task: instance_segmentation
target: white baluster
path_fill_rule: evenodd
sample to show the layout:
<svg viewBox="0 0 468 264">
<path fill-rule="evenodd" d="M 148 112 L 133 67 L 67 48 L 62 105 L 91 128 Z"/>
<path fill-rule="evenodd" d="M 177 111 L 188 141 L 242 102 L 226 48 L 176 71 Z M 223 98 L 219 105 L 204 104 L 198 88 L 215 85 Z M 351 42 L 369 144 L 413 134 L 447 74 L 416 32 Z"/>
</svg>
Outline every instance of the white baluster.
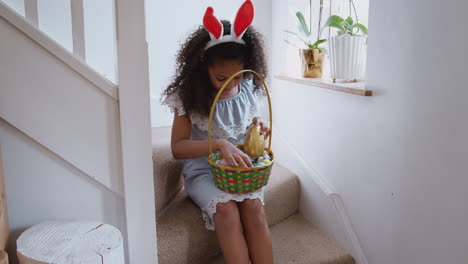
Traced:
<svg viewBox="0 0 468 264">
<path fill-rule="evenodd" d="M 34 25 L 34 26 L 38 27 L 38 7 L 37 0 L 24 0 L 25 12 L 25 16 L 28 22 Z"/>
<path fill-rule="evenodd" d="M 83 0 L 71 0 L 71 7 L 72 27 L 73 47 L 73 51 L 74 55 L 84 61 L 86 61 L 85 35 L 84 28 L 84 19 Z"/>
</svg>

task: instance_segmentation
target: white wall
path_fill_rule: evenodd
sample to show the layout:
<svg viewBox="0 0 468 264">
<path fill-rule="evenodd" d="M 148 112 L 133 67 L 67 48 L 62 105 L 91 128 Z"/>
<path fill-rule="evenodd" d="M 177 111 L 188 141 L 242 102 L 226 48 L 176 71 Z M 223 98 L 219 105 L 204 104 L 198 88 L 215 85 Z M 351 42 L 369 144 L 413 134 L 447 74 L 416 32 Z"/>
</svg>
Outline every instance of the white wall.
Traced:
<svg viewBox="0 0 468 264">
<path fill-rule="evenodd" d="M 98 72 L 102 74 L 111 81 L 115 83 L 118 82 L 116 74 L 117 65 L 116 54 L 116 43 L 115 22 L 114 17 L 115 15 L 114 0 L 101 0 L 97 1 L 93 0 L 83 0 L 85 34 L 86 52 L 86 62 Z"/>
<path fill-rule="evenodd" d="M 202 23 L 202 19 L 207 7 L 212 6 L 215 11 L 215 15 L 220 19 L 226 19 L 231 20 L 244 1 L 242 0 L 228 1 L 202 0 L 204 1 L 180 0 L 175 1 L 147 1 L 147 28 L 149 53 L 151 96 L 152 127 L 158 127 L 171 125 L 173 116 L 166 108 L 160 105 L 160 98 L 161 94 L 170 82 L 173 76 L 175 69 L 175 64 L 176 54 L 186 37 Z M 271 39 L 271 1 L 267 0 L 253 0 L 256 10 L 253 26 L 264 35 L 267 47 L 266 51 L 269 55 Z"/>
<path fill-rule="evenodd" d="M 112 192 L 89 177 L 18 130 L 0 118 L 0 148 L 3 154 L 3 159 L 11 235 L 9 241 L 10 256 L 16 260 L 16 255 L 14 250 L 17 237 L 27 228 L 46 220 L 62 219 L 66 220 L 70 219 L 99 221 L 110 224 L 118 228 L 126 238 L 124 199 Z"/>
<path fill-rule="evenodd" d="M 449 4 L 433 0 L 397 1 L 371 0 L 370 5 L 370 28 L 368 58 L 368 88 L 374 91 L 375 95 L 368 98 L 276 80 L 273 84 L 275 98 L 288 98 L 288 100 L 275 100 L 276 123 L 282 135 L 314 168 L 322 176 L 335 187 L 344 199 L 344 203 L 370 264 L 417 263 L 465 263 L 468 258 L 468 230 L 466 226 L 468 219 L 467 193 L 468 149 L 468 122 L 466 112 L 468 92 L 466 85 L 468 78 L 464 71 L 468 55 L 465 51 L 465 44 L 468 38 L 464 32 L 463 16 L 468 7 L 467 1 L 453 1 Z M 277 26 L 282 1 L 275 1 L 273 49 L 276 63 L 284 63 Z"/>
<path fill-rule="evenodd" d="M 73 48 L 71 15 L 71 5 L 70 0 L 66 1 L 60 0 L 52 0 L 42 1 L 37 1 L 38 13 L 39 28 L 71 52 L 73 52 Z"/>
<path fill-rule="evenodd" d="M 4 1 L 6 3 L 16 11 L 23 16 L 25 15 L 25 9 L 24 0 L 1 0 Z"/>
</svg>

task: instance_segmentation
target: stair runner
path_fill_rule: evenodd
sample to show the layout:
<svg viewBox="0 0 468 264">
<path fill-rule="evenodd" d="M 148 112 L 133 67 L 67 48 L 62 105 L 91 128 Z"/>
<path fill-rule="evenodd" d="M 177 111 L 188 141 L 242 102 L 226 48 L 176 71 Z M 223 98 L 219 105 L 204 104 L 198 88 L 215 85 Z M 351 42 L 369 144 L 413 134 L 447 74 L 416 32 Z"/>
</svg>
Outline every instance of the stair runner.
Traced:
<svg viewBox="0 0 468 264">
<path fill-rule="evenodd" d="M 157 220 L 158 257 L 161 264 L 197 264 L 208 263 L 217 264 L 224 263 L 215 233 L 205 229 L 200 210 L 183 191 L 183 182 L 181 176 L 181 162 L 173 159 L 170 148 L 170 141 L 171 127 L 153 129 L 153 157 L 156 198 Z M 333 241 L 323 235 L 303 218 L 299 211 L 299 201 L 300 183 L 298 177 L 283 166 L 275 163 L 269 183 L 265 188 L 265 211 L 272 236 L 275 264 L 291 263 L 300 264 L 304 263 L 331 264 L 354 264 L 355 262 L 352 256 L 338 247 Z"/>
</svg>

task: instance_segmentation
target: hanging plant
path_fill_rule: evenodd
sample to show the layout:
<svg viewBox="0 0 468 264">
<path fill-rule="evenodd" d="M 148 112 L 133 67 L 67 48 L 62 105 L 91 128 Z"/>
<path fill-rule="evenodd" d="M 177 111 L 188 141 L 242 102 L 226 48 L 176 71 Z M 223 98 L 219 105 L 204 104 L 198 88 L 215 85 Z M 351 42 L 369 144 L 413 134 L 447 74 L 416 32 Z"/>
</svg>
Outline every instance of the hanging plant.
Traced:
<svg viewBox="0 0 468 264">
<path fill-rule="evenodd" d="M 327 20 L 322 29 L 322 32 L 325 27 L 329 27 L 336 28 L 337 30 L 337 34 L 340 35 L 349 35 L 353 36 L 362 35 L 367 35 L 368 31 L 367 27 L 360 23 L 354 22 L 353 17 L 349 16 L 345 19 L 340 16 L 336 15 L 331 15 Z"/>
<path fill-rule="evenodd" d="M 355 6 L 354 5 L 353 0 L 349 0 L 349 15 L 346 19 L 337 15 L 331 15 L 327 20 L 321 30 L 322 31 L 326 28 L 337 28 L 337 36 L 329 36 L 330 59 L 331 73 L 331 77 L 334 82 L 338 79 L 341 79 L 347 81 L 357 81 L 365 78 L 365 69 L 367 46 L 367 38 L 368 28 L 359 22 Z M 351 16 L 352 9 L 353 7 L 356 18 L 355 21 Z"/>
</svg>

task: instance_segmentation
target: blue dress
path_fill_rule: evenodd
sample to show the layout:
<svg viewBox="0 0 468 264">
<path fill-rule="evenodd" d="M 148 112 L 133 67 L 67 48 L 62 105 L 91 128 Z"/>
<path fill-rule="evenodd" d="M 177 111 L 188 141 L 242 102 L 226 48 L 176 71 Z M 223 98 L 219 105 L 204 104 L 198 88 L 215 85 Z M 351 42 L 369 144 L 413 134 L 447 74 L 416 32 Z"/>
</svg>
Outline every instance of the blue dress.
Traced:
<svg viewBox="0 0 468 264">
<path fill-rule="evenodd" d="M 240 202 L 246 199 L 259 199 L 264 205 L 264 193 L 263 188 L 247 194 L 231 194 L 218 189 L 215 185 L 207 156 L 197 158 L 184 160 L 183 165 L 183 173 L 185 190 L 189 197 L 198 205 L 201 210 L 205 225 L 208 230 L 215 230 L 213 215 L 216 211 L 216 205 L 219 203 L 224 203 L 231 200 Z M 258 116 L 260 100 L 258 99 L 259 92 L 253 90 L 254 86 L 253 81 L 244 79 L 240 84 L 240 90 L 238 94 L 233 97 L 221 100 L 218 100 L 213 118 L 212 139 L 223 138 L 234 144 L 243 144 L 244 136 L 247 126 L 251 124 L 254 117 Z M 191 132 L 191 140 L 207 140 L 208 134 L 208 118 L 197 114 L 189 114 L 192 123 Z M 163 104 L 167 105 L 173 111 L 177 108 L 179 116 L 187 114 L 183 108 L 182 102 L 177 94 L 173 94 L 163 99 Z"/>
</svg>

